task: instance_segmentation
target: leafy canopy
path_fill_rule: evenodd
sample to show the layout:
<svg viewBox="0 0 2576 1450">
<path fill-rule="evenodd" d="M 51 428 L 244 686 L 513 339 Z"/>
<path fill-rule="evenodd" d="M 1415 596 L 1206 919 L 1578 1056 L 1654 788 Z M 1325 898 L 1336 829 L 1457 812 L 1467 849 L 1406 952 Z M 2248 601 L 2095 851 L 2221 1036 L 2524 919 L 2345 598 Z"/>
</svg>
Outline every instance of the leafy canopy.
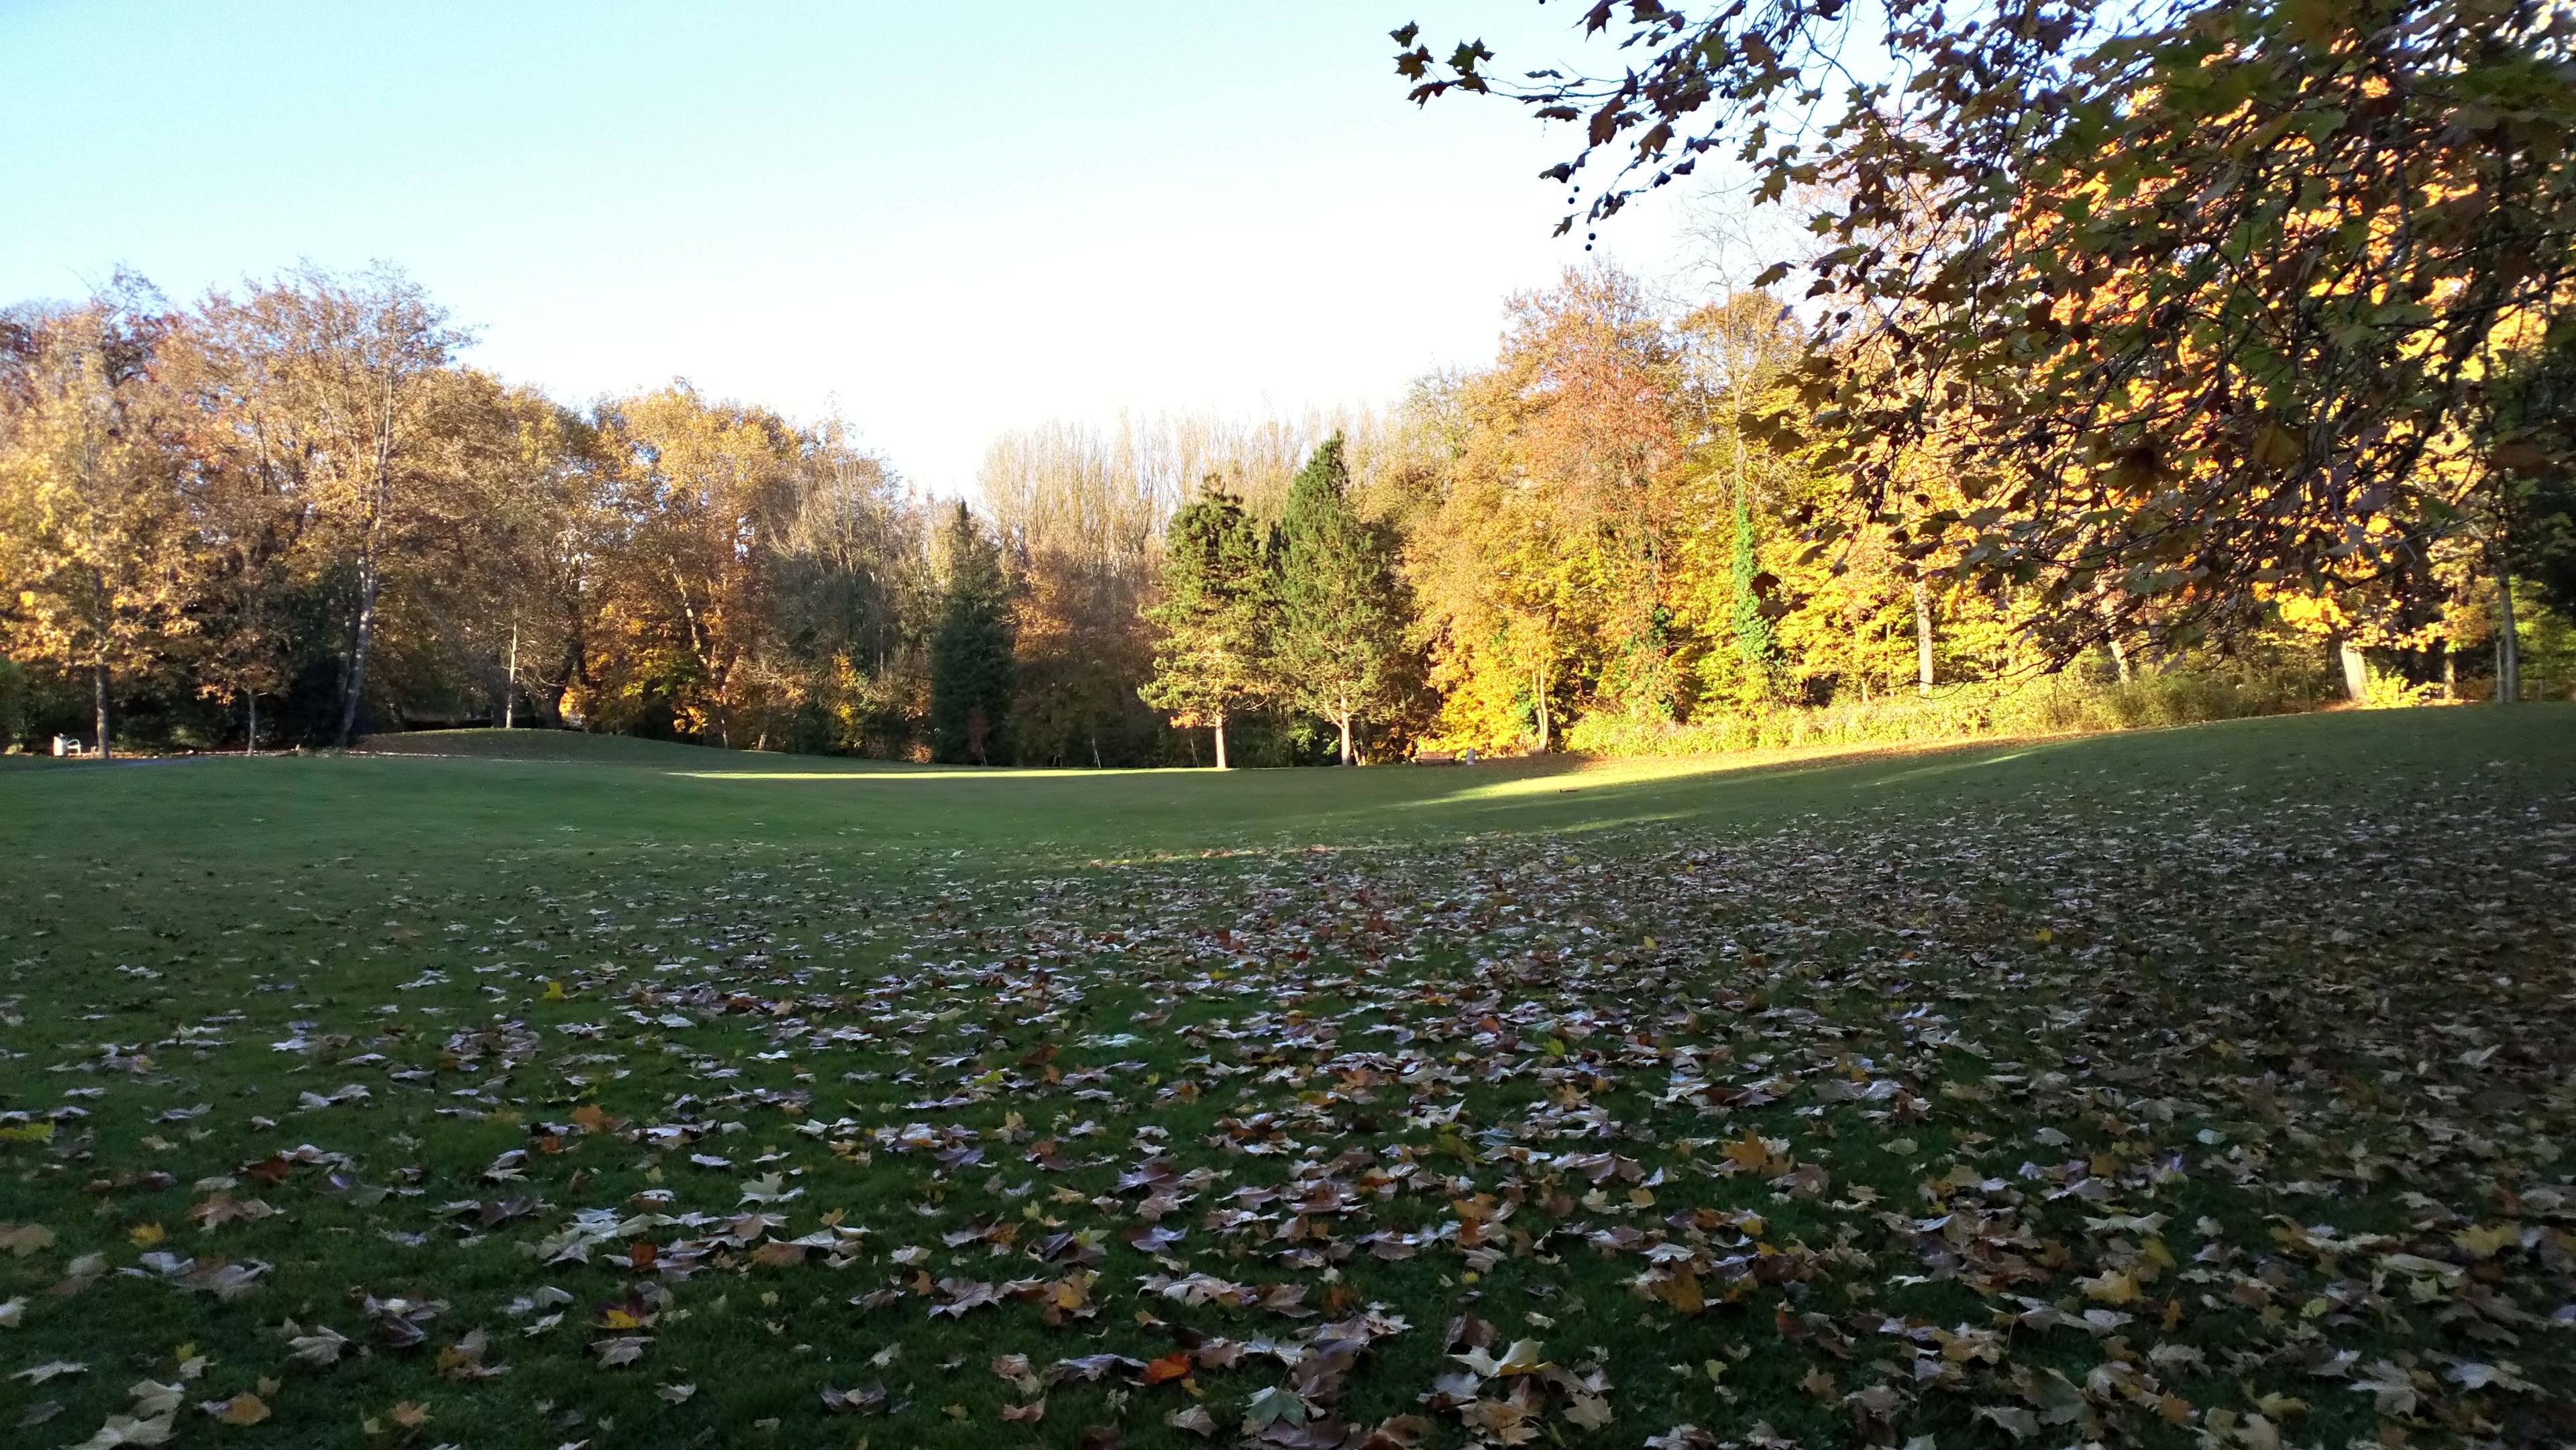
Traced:
<svg viewBox="0 0 2576 1450">
<path fill-rule="evenodd" d="M 2169 0 L 2143 5 L 2047 0 L 1994 9 L 1887 0 L 1874 37 L 1844 0 L 1761 0 L 1718 7 L 1601 0 L 1585 13 L 1586 33 L 1615 34 L 1632 63 L 1610 79 L 1540 71 L 1506 82 L 1478 42 L 1437 61 L 1410 24 L 1394 32 L 1417 101 L 1458 90 L 1513 96 L 1547 120 L 1579 123 L 1583 141 L 1545 176 L 1573 187 L 1568 203 L 1596 222 L 1717 154 L 1748 171 L 1755 201 L 1808 205 L 1816 338 L 1797 407 L 1774 426 L 1849 477 L 1858 499 L 1923 555 L 1953 541 L 1963 572 L 2069 602 L 2108 595 L 2109 610 L 2055 610 L 2060 649 L 2071 650 L 2151 600 L 2200 617 L 2246 610 L 2267 591 L 2422 568 L 2421 532 L 2391 520 L 2442 525 L 2493 467 L 2532 467 L 2481 430 L 2478 388 L 2499 357 L 2567 334 L 2576 282 L 2576 180 L 2566 145 L 2576 114 L 2568 28 L 2547 6 L 2499 0 Z M 1966 497 L 1950 508 L 1906 488 L 1906 458 L 1939 443 Z M 1850 65 L 1851 47 L 1875 42 L 1886 64 Z M 1809 534 L 1826 544 L 1845 526 L 1820 517 Z"/>
</svg>

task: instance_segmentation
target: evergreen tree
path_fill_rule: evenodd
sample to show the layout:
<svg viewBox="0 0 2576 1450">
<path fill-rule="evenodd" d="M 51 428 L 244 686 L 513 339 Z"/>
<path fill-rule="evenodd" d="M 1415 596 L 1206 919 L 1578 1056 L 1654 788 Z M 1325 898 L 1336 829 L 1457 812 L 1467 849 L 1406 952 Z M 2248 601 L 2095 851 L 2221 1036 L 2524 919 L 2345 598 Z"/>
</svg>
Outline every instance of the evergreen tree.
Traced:
<svg viewBox="0 0 2576 1450">
<path fill-rule="evenodd" d="M 1393 547 L 1385 531 L 1360 518 L 1347 501 L 1349 477 L 1341 435 L 1323 441 L 1294 480 L 1286 504 L 1278 586 L 1279 619 L 1273 664 L 1283 686 L 1298 704 L 1339 727 L 1341 764 L 1354 765 L 1353 721 L 1386 701 L 1400 679 L 1409 609 L 1396 572 Z"/>
<path fill-rule="evenodd" d="M 1269 640 L 1273 606 L 1270 548 L 1235 496 L 1212 488 L 1174 514 L 1167 528 L 1162 578 L 1164 598 L 1143 612 L 1157 632 L 1153 676 L 1138 692 L 1145 704 L 1168 713 L 1174 726 L 1213 728 L 1217 768 L 1226 769 L 1228 720 L 1272 692 Z"/>
<path fill-rule="evenodd" d="M 1007 584 L 996 543 L 978 525 L 961 500 L 942 537 L 947 575 L 942 594 L 940 623 L 932 643 L 930 719 L 934 758 L 941 762 L 985 765 L 1010 758 L 1010 711 L 1014 690 L 1014 656 Z"/>
<path fill-rule="evenodd" d="M 1760 571 L 1748 490 L 1739 480 L 1734 499 L 1734 540 L 1732 562 L 1732 639 L 1750 689 L 1766 684 L 1774 665 L 1777 649 L 1772 620 L 1763 613 L 1757 583 Z"/>
</svg>

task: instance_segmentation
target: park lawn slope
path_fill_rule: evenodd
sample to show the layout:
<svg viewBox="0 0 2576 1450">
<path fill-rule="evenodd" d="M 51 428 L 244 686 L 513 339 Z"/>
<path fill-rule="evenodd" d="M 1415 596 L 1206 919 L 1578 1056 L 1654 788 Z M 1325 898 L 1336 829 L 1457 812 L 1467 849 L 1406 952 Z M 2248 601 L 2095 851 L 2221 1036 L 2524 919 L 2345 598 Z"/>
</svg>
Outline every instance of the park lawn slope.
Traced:
<svg viewBox="0 0 2576 1450">
<path fill-rule="evenodd" d="M 0 938 L 0 1419 L 32 1444 L 78 1444 L 105 1430 L 247 1444 L 1207 1444 L 2040 1442 L 2331 1444 L 2390 1436 L 2542 1443 L 2568 1436 L 2576 987 L 2564 908 L 2576 867 L 2576 710 L 2359 713 L 1753 766 L 1082 773 L 926 771 L 550 739 L 556 758 L 321 759 L 28 766 L 0 777 L 0 848 L 16 868 Z"/>
</svg>

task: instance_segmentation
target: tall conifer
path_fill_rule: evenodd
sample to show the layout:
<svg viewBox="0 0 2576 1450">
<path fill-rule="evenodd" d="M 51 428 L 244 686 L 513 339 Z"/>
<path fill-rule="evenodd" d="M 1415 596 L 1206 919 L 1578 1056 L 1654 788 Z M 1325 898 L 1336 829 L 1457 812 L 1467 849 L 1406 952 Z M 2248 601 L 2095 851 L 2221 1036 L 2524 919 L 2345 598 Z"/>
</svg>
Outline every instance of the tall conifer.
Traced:
<svg viewBox="0 0 2576 1450">
<path fill-rule="evenodd" d="M 1343 439 L 1338 433 L 1320 445 L 1293 482 L 1286 504 L 1278 586 L 1280 607 L 1274 661 L 1283 689 L 1297 704 L 1333 722 L 1339 729 L 1341 763 L 1355 764 L 1353 722 L 1384 703 L 1400 677 L 1408 612 L 1387 532 L 1360 518 L 1347 501 L 1348 474 Z"/>
<path fill-rule="evenodd" d="M 1167 528 L 1162 580 L 1164 598 L 1143 612 L 1157 632 L 1153 677 L 1138 692 L 1148 706 L 1167 712 L 1175 726 L 1213 728 L 1217 768 L 1228 768 L 1227 727 L 1231 718 L 1273 692 L 1269 645 L 1274 604 L 1269 546 L 1234 495 L 1212 489 L 1174 514 Z"/>
<path fill-rule="evenodd" d="M 943 533 L 947 577 L 943 591 L 941 620 L 931 651 L 931 721 L 934 757 L 943 762 L 985 765 L 1010 759 L 1010 713 L 1014 682 L 1014 659 L 1007 584 L 997 548 L 961 501 Z"/>
</svg>

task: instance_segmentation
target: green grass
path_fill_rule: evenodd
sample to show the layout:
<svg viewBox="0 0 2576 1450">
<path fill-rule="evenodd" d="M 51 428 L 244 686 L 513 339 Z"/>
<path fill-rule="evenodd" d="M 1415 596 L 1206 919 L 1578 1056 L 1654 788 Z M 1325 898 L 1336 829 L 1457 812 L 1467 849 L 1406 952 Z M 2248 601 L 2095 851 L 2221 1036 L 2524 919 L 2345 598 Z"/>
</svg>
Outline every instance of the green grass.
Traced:
<svg viewBox="0 0 2576 1450">
<path fill-rule="evenodd" d="M 352 757 L 0 763 L 0 1224 L 1 1375 L 74 1362 L 81 1372 L 0 1381 L 0 1426 L 30 1445 L 76 1444 L 172 1384 L 189 1444 L 1066 1444 L 1113 1426 L 1134 1446 L 1204 1442 L 1166 1416 L 1201 1407 L 1230 1444 L 1250 1415 L 1281 1443 L 1635 1443 L 1693 1424 L 1717 1440 L 2236 1443 L 2566 1438 L 2576 1293 L 2570 1041 L 2576 1041 L 2576 708 L 2311 715 L 2101 737 L 1760 762 L 1206 773 L 933 771 L 522 732 L 401 737 Z M 1497 1357 L 1525 1338 L 1548 1370 L 1473 1377 L 1458 1318 Z M 198 1407 L 248 1392 L 269 1417 L 233 1428 Z M 351 1341 L 333 1364 L 296 1357 L 327 1328 Z M 441 1306 L 402 1330 L 381 1305 Z"/>
</svg>

